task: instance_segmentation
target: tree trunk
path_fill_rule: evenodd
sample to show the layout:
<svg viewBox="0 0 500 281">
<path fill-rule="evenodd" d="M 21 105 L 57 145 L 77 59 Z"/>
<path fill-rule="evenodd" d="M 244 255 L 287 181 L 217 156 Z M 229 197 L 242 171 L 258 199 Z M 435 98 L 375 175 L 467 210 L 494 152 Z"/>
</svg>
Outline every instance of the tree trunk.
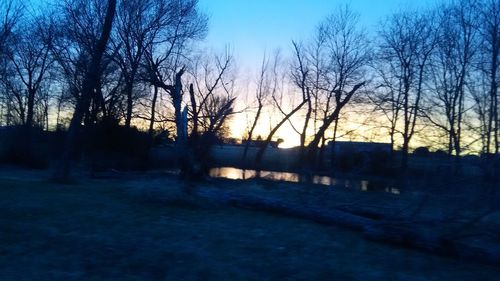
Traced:
<svg viewBox="0 0 500 281">
<path fill-rule="evenodd" d="M 495 121 L 494 129 L 493 129 L 495 148 L 495 154 L 499 153 L 500 146 L 499 137 L 499 123 L 500 121 L 498 113 L 498 91 L 495 87 L 495 89 L 493 93 L 493 109 L 494 107 L 493 114 L 493 118 Z"/>
<path fill-rule="evenodd" d="M 330 126 L 333 121 L 338 118 L 340 112 L 341 106 L 337 105 L 337 106 L 332 114 L 326 118 L 311 142 L 310 142 L 308 146 L 307 163 L 310 165 L 316 165 L 317 161 L 317 156 L 318 146 L 326 131 Z"/>
<path fill-rule="evenodd" d="M 77 102 L 66 138 L 60 163 L 55 175 L 55 180 L 60 181 L 68 181 L 70 177 L 70 166 L 73 154 L 79 139 L 79 134 L 82 120 L 90 105 L 92 97 L 92 93 L 98 84 L 99 77 L 101 74 L 100 64 L 109 39 L 115 14 L 116 6 L 116 0 L 109 0 L 102 32 L 97 44 L 90 63 L 86 71 L 81 95 Z"/>
<path fill-rule="evenodd" d="M 193 126 L 191 135 L 192 134 L 195 137 L 199 136 L 198 135 L 198 121 L 199 123 L 198 116 L 198 111 L 195 94 L 194 92 L 194 88 L 193 84 L 190 84 L 189 90 L 190 98 L 192 109 L 192 122 Z"/>
<path fill-rule="evenodd" d="M 242 159 L 243 159 L 244 162 L 246 159 L 250 143 L 252 140 L 254 130 L 257 124 L 260 117 L 261 112 L 263 107 L 263 105 L 261 101 L 259 101 L 258 108 L 257 112 L 255 117 L 251 128 L 248 133 L 247 141 L 245 145 Z"/>
<path fill-rule="evenodd" d="M 500 119 L 498 113 L 498 95 L 499 94 L 495 93 L 494 100 L 494 117 L 496 121 L 495 122 L 494 133 L 495 139 L 495 153 L 498 154 L 499 154 L 500 145 L 499 134 L 500 133 L 499 126 Z"/>
<path fill-rule="evenodd" d="M 336 146 L 336 141 L 338 125 L 338 119 L 336 119 L 334 124 L 334 128 L 333 137 L 331 143 L 332 143 L 331 148 L 331 162 L 330 164 L 331 168 L 335 168 L 336 154 L 336 150 L 335 152 Z"/>
<path fill-rule="evenodd" d="M 409 139 L 407 138 L 406 137 L 403 141 L 402 151 L 401 160 L 401 169 L 404 171 L 406 171 L 408 167 L 408 163 L 409 145 Z"/>
<path fill-rule="evenodd" d="M 34 113 L 34 106 L 35 94 L 35 90 L 33 89 L 28 89 L 27 109 L 26 119 L 25 124 L 27 128 L 29 128 L 33 127 Z"/>
<path fill-rule="evenodd" d="M 493 149 L 494 153 L 499 154 L 499 129 L 498 122 L 499 124 L 498 111 L 498 101 L 497 86 L 492 83 L 490 93 L 490 106 L 488 114 L 488 123 L 487 136 L 486 153 L 492 153 L 491 144 L 493 143 L 494 148 Z M 494 82 L 496 85 L 496 80 Z"/>
<path fill-rule="evenodd" d="M 315 165 L 316 163 L 318 146 L 321 140 L 325 134 L 327 129 L 330 127 L 331 123 L 339 117 L 341 109 L 348 103 L 357 90 L 366 84 L 366 82 L 362 82 L 355 85 L 345 96 L 344 100 L 340 100 L 341 89 L 339 89 L 337 93 L 338 97 L 335 98 L 337 103 L 334 111 L 330 115 L 325 118 L 323 123 L 320 128 L 316 133 L 313 139 L 308 146 L 307 163 L 310 165 Z"/>
<path fill-rule="evenodd" d="M 408 74 L 409 70 L 405 66 L 404 73 L 405 73 L 403 81 L 404 87 L 404 101 L 403 105 L 404 115 L 404 120 L 403 143 L 402 149 L 401 166 L 402 171 L 406 171 L 408 164 L 408 154 L 409 142 L 411 137 L 409 132 L 410 124 L 410 109 L 409 105 L 410 85 Z"/>
<path fill-rule="evenodd" d="M 154 130 L 155 117 L 156 109 L 156 105 L 158 94 L 158 88 L 155 84 L 154 86 L 154 90 L 151 108 L 151 117 L 149 127 L 149 135 L 152 136 L 153 136 Z"/>
<path fill-rule="evenodd" d="M 301 166 L 304 162 L 305 158 L 305 143 L 307 134 L 307 130 L 311 116 L 312 112 L 312 103 L 310 98 L 309 89 L 307 89 L 306 92 L 307 93 L 308 105 L 307 110 L 304 121 L 304 125 L 300 137 L 300 144 L 299 159 L 299 163 Z"/>
<path fill-rule="evenodd" d="M 293 115 L 301 109 L 303 105 L 308 101 L 306 100 L 305 100 L 295 108 L 280 121 L 270 132 L 263 145 L 262 146 L 258 151 L 256 155 L 255 162 L 257 166 L 259 166 L 262 160 L 264 153 L 272 139 L 274 135 L 283 124 Z"/>
<path fill-rule="evenodd" d="M 131 124 L 133 107 L 133 96 L 132 98 L 133 90 L 133 85 L 131 81 L 130 81 L 126 83 L 124 91 L 125 91 L 126 99 L 126 103 L 127 107 L 126 108 L 125 127 L 130 128 Z"/>
<path fill-rule="evenodd" d="M 324 153 L 325 149 L 326 139 L 325 135 L 322 136 L 319 154 L 319 167 L 323 167 L 324 163 Z"/>
<path fill-rule="evenodd" d="M 181 79 L 184 72 L 184 67 L 175 75 L 175 83 L 173 89 L 171 93 L 174 108 L 175 112 L 175 118 L 177 138 L 176 141 L 178 143 L 186 143 L 187 137 L 183 131 L 181 102 L 182 104 L 182 81 Z"/>
<path fill-rule="evenodd" d="M 393 125 L 391 125 L 390 134 L 390 139 L 391 149 L 390 153 L 391 159 L 393 159 L 395 148 L 395 124 Z"/>
</svg>

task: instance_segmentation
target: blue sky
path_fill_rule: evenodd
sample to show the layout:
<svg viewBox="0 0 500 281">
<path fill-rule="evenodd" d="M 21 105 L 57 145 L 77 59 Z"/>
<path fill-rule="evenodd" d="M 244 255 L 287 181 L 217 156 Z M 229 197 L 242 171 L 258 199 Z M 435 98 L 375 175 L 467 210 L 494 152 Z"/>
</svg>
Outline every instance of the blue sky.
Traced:
<svg viewBox="0 0 500 281">
<path fill-rule="evenodd" d="M 392 13 L 404 9 L 417 9 L 436 4 L 445 0 L 199 0 L 200 8 L 210 17 L 209 24 L 209 31 L 206 41 L 206 47 L 221 50 L 228 44 L 236 57 L 239 79 L 253 81 L 255 73 L 260 66 L 264 53 L 271 54 L 278 47 L 286 54 L 291 50 L 291 40 L 307 40 L 314 31 L 315 27 L 327 16 L 331 14 L 340 6 L 348 4 L 360 17 L 360 25 L 372 34 L 376 31 L 381 20 Z M 298 146 L 299 138 L 287 123 L 278 131 L 277 136 L 285 139 L 284 147 Z M 233 119 L 233 125 L 231 131 L 234 137 L 241 137 L 248 126 L 248 121 L 243 115 Z M 256 134 L 267 134 L 268 127 L 264 124 L 268 117 L 262 117 L 260 126 L 256 129 Z"/>
<path fill-rule="evenodd" d="M 209 16 L 209 31 L 206 41 L 208 47 L 221 51 L 227 44 L 232 48 L 237 59 L 243 69 L 248 67 L 252 70 L 259 67 L 264 52 L 270 53 L 278 47 L 287 52 L 291 47 L 291 40 L 306 40 L 318 23 L 337 8 L 343 5 L 348 5 L 355 11 L 360 14 L 360 24 L 369 30 L 374 31 L 380 20 L 391 13 L 403 8 L 419 8 L 439 3 L 446 0 L 199 0 L 200 9 Z M 57 3 L 58 0 L 31 0 L 32 4 L 51 3 Z"/>
<path fill-rule="evenodd" d="M 270 52 L 279 47 L 285 51 L 289 49 L 291 40 L 297 40 L 306 39 L 313 31 L 315 26 L 324 18 L 335 10 L 338 6 L 349 4 L 352 9 L 360 14 L 360 24 L 370 31 L 374 31 L 378 22 L 387 15 L 402 8 L 418 8 L 437 3 L 442 1 L 436 0 L 352 0 L 348 1 L 342 0 L 199 0 L 201 9 L 210 16 L 207 46 L 219 49 L 226 45 L 230 45 L 242 67 L 254 69 L 259 65 L 264 52 Z"/>
</svg>

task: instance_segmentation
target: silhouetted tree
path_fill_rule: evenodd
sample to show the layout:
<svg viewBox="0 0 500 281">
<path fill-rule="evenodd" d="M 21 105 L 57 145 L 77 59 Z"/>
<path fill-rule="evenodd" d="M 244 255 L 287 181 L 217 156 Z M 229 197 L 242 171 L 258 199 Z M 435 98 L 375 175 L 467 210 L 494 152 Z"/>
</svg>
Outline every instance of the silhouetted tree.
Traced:
<svg viewBox="0 0 500 281">
<path fill-rule="evenodd" d="M 500 1 L 496 0 L 485 0 L 479 8 L 480 15 L 477 19 L 479 26 L 480 41 L 482 44 L 480 45 L 482 58 L 479 64 L 481 69 L 484 73 L 489 87 L 487 103 L 481 112 L 486 119 L 487 124 L 485 133 L 486 135 L 485 152 L 489 154 L 492 150 L 490 144 L 494 144 L 493 151 L 498 154 L 500 147 L 500 131 L 499 127 L 500 119 L 498 112 L 498 75 L 500 64 Z"/>
<path fill-rule="evenodd" d="M 67 0 L 60 4 L 56 13 L 57 31 L 57 35 L 54 39 L 52 54 L 56 61 L 58 70 L 60 87 L 63 92 L 59 99 L 75 107 L 82 94 L 85 78 L 93 55 L 97 46 L 98 41 L 101 35 L 103 23 L 107 7 L 105 2 L 89 0 Z M 112 65 L 112 54 L 106 54 L 110 50 L 106 48 L 99 66 L 100 72 L 97 79 L 97 86 L 93 89 L 90 104 L 93 108 L 86 108 L 84 115 L 84 121 L 88 123 L 95 120 L 95 114 L 99 112 L 105 115 L 112 111 L 114 100 L 110 99 L 109 104 L 105 106 L 105 89 L 109 89 L 113 93 L 111 81 L 116 79 L 110 79 L 116 72 L 116 66 Z"/>
<path fill-rule="evenodd" d="M 305 53 L 304 47 L 296 42 L 292 42 L 294 48 L 295 60 L 292 66 L 291 74 L 293 83 L 299 88 L 302 95 L 302 99 L 307 101 L 306 114 L 305 112 L 304 121 L 300 135 L 300 140 L 299 163 L 303 163 L 305 155 L 305 147 L 309 124 L 313 110 L 312 97 L 309 82 L 309 75 L 310 71 L 308 68 L 309 63 Z M 318 98 L 317 94 L 318 87 L 314 87 L 315 91 L 314 99 L 315 103 L 314 114 L 318 113 L 317 112 Z M 316 71 L 315 74 L 315 85 L 319 84 L 320 71 Z M 315 68 L 318 69 L 319 60 L 316 60 Z M 314 131 L 316 131 L 316 118 L 314 118 Z M 318 44 L 315 49 L 319 53 L 319 48 Z"/>
<path fill-rule="evenodd" d="M 319 37 L 324 38 L 324 48 L 322 57 L 327 60 L 321 66 L 322 73 L 319 74 L 324 82 L 318 88 L 324 93 L 324 108 L 322 109 L 323 115 L 321 126 L 317 130 L 308 146 L 307 159 L 309 163 L 315 165 L 318 154 L 318 147 L 321 141 L 325 139 L 325 133 L 330 127 L 332 123 L 338 120 L 341 110 L 350 102 L 353 97 L 367 82 L 364 76 L 366 67 L 371 57 L 371 52 L 365 33 L 360 30 L 358 25 L 358 16 L 347 7 L 339 9 L 335 14 L 328 17 L 318 28 Z"/>
<path fill-rule="evenodd" d="M 216 136 L 223 137 L 223 135 L 227 119 L 233 114 L 235 98 L 234 88 L 235 80 L 233 69 L 234 69 L 234 58 L 226 48 L 224 54 L 198 58 L 194 66 L 193 75 L 193 83 L 190 84 L 189 92 L 191 105 L 190 111 L 191 121 L 191 135 L 193 136 L 208 133 Z"/>
<path fill-rule="evenodd" d="M 232 72 L 234 60 L 232 56 L 227 49 L 225 53 L 221 55 L 211 55 L 198 57 L 195 61 L 191 74 L 192 78 L 192 82 L 189 87 L 190 106 L 189 110 L 191 122 L 191 132 L 186 144 L 180 148 L 184 149 L 181 171 L 183 177 L 190 179 L 202 179 L 207 175 L 210 164 L 211 154 L 211 148 L 227 134 L 227 121 L 234 112 L 235 100 L 234 86 L 235 82 L 234 73 Z M 188 107 L 183 108 L 185 112 Z"/>
<path fill-rule="evenodd" d="M 188 63 L 187 59 L 188 55 L 191 50 L 191 46 L 194 41 L 204 38 L 207 30 L 207 17 L 198 10 L 198 0 L 184 0 L 182 1 L 171 1 L 169 21 L 169 23 L 163 30 L 163 39 L 150 45 L 145 51 L 144 58 L 144 62 L 143 79 L 153 86 L 158 88 L 166 93 L 170 96 L 172 105 L 174 110 L 174 118 L 170 118 L 175 122 L 177 133 L 177 138 L 181 136 L 181 113 L 182 108 L 181 104 L 183 99 L 182 78 L 185 71 L 185 67 Z M 153 93 L 151 104 L 151 112 L 157 113 L 156 109 L 158 96 Z M 150 122 L 155 122 L 154 118 L 156 114 L 150 114 Z M 150 124 L 150 127 L 155 125 Z"/>
<path fill-rule="evenodd" d="M 5 0 L 0 3 L 0 57 L 6 54 L 9 48 L 10 41 L 14 35 L 16 26 L 17 26 L 23 14 L 23 7 L 18 1 L 14 0 Z"/>
<path fill-rule="evenodd" d="M 432 78 L 430 79 L 433 83 L 431 99 L 427 103 L 431 103 L 431 107 L 423 112 L 427 119 L 437 127 L 446 133 L 448 145 L 448 154 L 460 155 L 462 150 L 463 129 L 466 107 L 466 83 L 472 67 L 473 57 L 477 52 L 476 29 L 476 8 L 470 0 L 464 0 L 439 9 L 439 26 L 436 30 L 438 39 L 434 54 L 431 57 L 432 61 L 431 66 Z"/>
<path fill-rule="evenodd" d="M 291 94 L 287 93 L 289 95 L 285 95 L 285 89 L 283 85 L 283 81 L 285 78 L 281 69 L 281 58 L 278 52 L 274 58 L 273 67 L 273 71 L 269 74 L 271 74 L 271 90 L 270 88 L 272 102 L 272 106 L 279 110 L 282 116 L 280 120 L 277 124 L 271 125 L 270 131 L 262 144 L 256 154 L 255 158 L 255 162 L 258 168 L 262 161 L 265 152 L 272 140 L 277 131 L 287 122 L 289 122 L 290 118 L 302 109 L 303 107 L 308 101 L 307 99 L 302 99 L 298 105 L 290 104 L 292 108 L 288 111 L 285 111 L 283 104 L 283 97 L 289 100 L 293 100 Z"/>
<path fill-rule="evenodd" d="M 166 29 L 171 28 L 174 23 L 175 13 L 172 9 L 177 9 L 173 1 L 165 0 L 124 0 L 119 3 L 117 10 L 116 31 L 112 39 L 113 44 L 116 51 L 114 58 L 120 68 L 123 79 L 123 83 L 122 92 L 126 99 L 125 122 L 125 127 L 130 127 L 131 122 L 133 115 L 133 107 L 138 98 L 136 93 L 134 93 L 144 55 L 146 51 L 163 40 L 167 40 Z"/>
<path fill-rule="evenodd" d="M 264 55 L 258 77 L 255 92 L 255 100 L 257 103 L 257 109 L 250 128 L 247 133 L 247 141 L 244 148 L 243 155 L 243 161 L 245 161 L 247 156 L 249 147 L 252 140 L 255 128 L 256 128 L 262 113 L 264 107 L 268 101 L 269 97 L 274 94 L 274 91 L 276 91 L 276 79 L 273 79 L 277 67 L 278 59 L 275 55 L 273 60 L 268 58 Z"/>
<path fill-rule="evenodd" d="M 82 121 L 90 106 L 96 88 L 100 86 L 99 81 L 102 72 L 101 65 L 102 59 L 107 47 L 111 32 L 116 9 L 116 0 L 109 0 L 106 5 L 105 14 L 102 18 L 98 17 L 100 24 L 98 24 L 100 34 L 97 40 L 89 42 L 92 46 L 89 61 L 85 69 L 81 91 L 76 103 L 75 109 L 71 121 L 66 138 L 64 149 L 62 153 L 60 164 L 56 172 L 55 179 L 63 181 L 68 180 L 70 173 L 70 169 L 71 159 L 78 141 L 80 129 Z M 67 2 L 67 14 L 69 23 L 77 25 L 79 22 L 74 20 L 80 18 L 75 14 L 83 12 L 77 8 L 84 9 L 89 3 L 85 0 L 75 0 L 71 3 Z M 83 34 L 90 32 L 95 32 L 95 30 L 83 30 L 78 27 Z M 74 39 L 81 39 L 77 37 Z"/>
<path fill-rule="evenodd" d="M 19 118 L 24 125 L 29 128 L 33 126 L 36 106 L 35 102 L 43 100 L 38 96 L 44 81 L 48 79 L 48 71 L 52 64 L 53 60 L 50 54 L 55 34 L 55 28 L 51 18 L 47 16 L 38 16 L 29 21 L 25 22 L 23 28 L 24 32 L 17 35 L 16 46 L 14 50 L 8 53 L 9 61 L 11 65 L 11 75 L 5 78 L 5 82 L 15 102 L 15 110 L 18 114 Z"/>
<path fill-rule="evenodd" d="M 402 152 L 401 167 L 406 170 L 408 159 L 408 153 L 411 140 L 416 130 L 417 119 L 421 104 L 425 75 L 428 68 L 430 56 L 435 47 L 437 41 L 433 35 L 432 19 L 428 15 L 410 12 L 402 12 L 393 15 L 388 18 L 379 34 L 381 42 L 379 48 L 379 61 L 384 63 L 381 69 L 385 74 L 383 78 L 383 87 L 389 90 L 390 95 L 387 101 L 390 105 L 391 133 L 397 130 L 401 132 L 402 140 Z M 397 125 L 399 120 L 403 121 L 401 125 Z M 394 115 L 401 113 L 401 117 Z"/>
<path fill-rule="evenodd" d="M 7 62 L 9 61 L 8 56 L 15 48 L 16 27 L 18 27 L 23 15 L 24 8 L 18 1 L 12 0 L 8 0 L 0 2 L 0 116 L 0 121 L 8 125 L 12 124 L 12 118 L 14 111 L 14 105 L 8 85 L 5 83 L 9 75 L 12 75 L 12 70 L 8 68 L 12 66 Z"/>
</svg>

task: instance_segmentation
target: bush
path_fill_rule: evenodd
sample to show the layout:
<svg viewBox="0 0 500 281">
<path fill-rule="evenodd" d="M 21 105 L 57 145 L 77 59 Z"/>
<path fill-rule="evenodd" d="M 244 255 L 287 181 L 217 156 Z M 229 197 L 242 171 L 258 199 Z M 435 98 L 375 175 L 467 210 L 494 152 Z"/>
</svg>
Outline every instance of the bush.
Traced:
<svg viewBox="0 0 500 281">
<path fill-rule="evenodd" d="M 335 162 L 334 162 L 337 169 L 342 172 L 349 172 L 360 171 L 363 167 L 364 166 L 365 158 L 362 154 L 358 153 L 341 153 L 336 157 Z"/>
<path fill-rule="evenodd" d="M 174 141 L 169 131 L 167 130 L 161 130 L 159 131 L 155 131 L 153 135 L 154 135 L 153 140 L 155 146 L 162 145 L 172 144 Z"/>
<path fill-rule="evenodd" d="M 28 128 L 24 126 L 12 126 L 8 127 L 3 127 L 0 133 L 0 162 L 7 164 L 16 165 L 28 168 L 41 169 L 47 168 L 49 165 L 49 136 L 39 128 Z"/>
<path fill-rule="evenodd" d="M 149 165 L 148 156 L 151 145 L 151 137 L 147 133 L 139 131 L 135 128 L 128 128 L 121 126 L 115 121 L 107 121 L 92 126 L 86 129 L 86 134 L 84 138 L 84 156 L 89 158 L 92 169 L 96 170 L 111 169 L 131 170 L 140 169 L 146 169 Z"/>
<path fill-rule="evenodd" d="M 483 172 L 484 176 L 486 180 L 498 181 L 500 178 L 500 155 L 492 154 L 487 154 L 485 153 L 481 155 L 480 160 L 480 166 Z"/>
<path fill-rule="evenodd" d="M 215 145 L 224 143 L 216 134 L 210 133 L 204 133 L 200 135 L 191 135 L 188 139 L 186 150 L 183 156 L 180 160 L 181 167 L 181 177 L 185 179 L 196 180 L 204 179 L 208 174 L 209 170 L 214 164 L 214 159 L 211 153 L 211 148 Z"/>
<path fill-rule="evenodd" d="M 388 176 L 393 174 L 392 160 L 391 157 L 390 153 L 379 151 L 377 152 L 373 152 L 369 154 L 369 159 L 368 163 L 367 172 L 370 173 L 383 176 Z"/>
<path fill-rule="evenodd" d="M 432 152 L 432 156 L 436 158 L 448 158 L 449 156 L 447 152 L 443 150 L 437 150 L 434 152 Z"/>
<path fill-rule="evenodd" d="M 426 147 L 419 147 L 415 149 L 413 153 L 416 156 L 425 157 L 429 156 L 430 153 L 428 148 Z"/>
<path fill-rule="evenodd" d="M 337 156 L 335 160 L 335 167 L 341 172 L 354 172 L 370 174 L 385 175 L 391 175 L 393 171 L 392 170 L 392 163 L 390 154 L 386 152 L 380 151 L 375 152 L 362 152 L 342 153 Z"/>
</svg>

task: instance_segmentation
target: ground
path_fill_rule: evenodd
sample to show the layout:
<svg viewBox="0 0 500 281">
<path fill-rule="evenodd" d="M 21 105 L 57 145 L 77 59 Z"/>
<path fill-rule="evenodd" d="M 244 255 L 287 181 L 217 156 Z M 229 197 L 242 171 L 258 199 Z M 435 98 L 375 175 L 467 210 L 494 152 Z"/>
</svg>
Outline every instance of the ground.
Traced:
<svg viewBox="0 0 500 281">
<path fill-rule="evenodd" d="M 358 234 L 341 228 L 321 225 L 309 221 L 271 214 L 216 205 L 200 204 L 187 200 L 179 187 L 183 184 L 171 177 L 130 180 L 88 180 L 70 185 L 56 185 L 30 175 L 26 177 L 4 175 L 0 180 L 0 280 L 226 280 L 497 280 L 500 268 L 496 267 L 429 255 L 425 253 L 367 241 Z M 149 188 L 162 189 L 162 193 L 150 192 Z"/>
</svg>

